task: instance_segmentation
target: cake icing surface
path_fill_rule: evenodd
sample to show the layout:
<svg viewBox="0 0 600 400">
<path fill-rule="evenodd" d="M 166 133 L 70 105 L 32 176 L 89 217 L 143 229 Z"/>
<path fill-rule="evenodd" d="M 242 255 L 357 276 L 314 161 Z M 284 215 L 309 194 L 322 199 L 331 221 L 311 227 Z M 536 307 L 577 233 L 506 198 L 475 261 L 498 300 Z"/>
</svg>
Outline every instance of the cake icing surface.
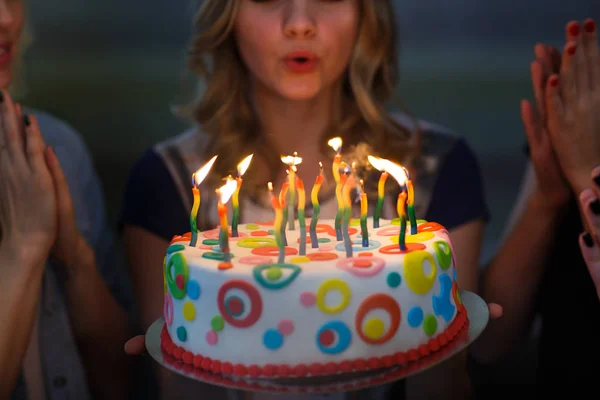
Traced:
<svg viewBox="0 0 600 400">
<path fill-rule="evenodd" d="M 353 244 L 352 257 L 348 257 L 343 241 L 337 241 L 333 220 L 320 220 L 317 226 L 318 248 L 307 237 L 306 255 L 299 255 L 299 229 L 286 230 L 285 262 L 279 263 L 272 223 L 239 224 L 239 237 L 229 237 L 231 262 L 225 262 L 218 241 L 218 229 L 198 233 L 197 246 L 190 246 L 190 234 L 173 237 L 163 264 L 165 300 L 164 305 L 165 326 L 161 336 L 163 350 L 188 364 L 217 373 L 242 376 L 297 376 L 331 374 L 391 366 L 416 360 L 438 350 L 468 327 L 468 316 L 459 299 L 452 245 L 446 229 L 436 222 L 418 221 L 417 233 L 411 235 L 409 224 L 406 235 L 406 250 L 401 251 L 398 244 L 399 228 L 398 221 L 380 220 L 379 228 L 374 228 L 369 217 L 369 246 L 363 247 L 359 227 L 352 221 L 349 231 Z"/>
</svg>

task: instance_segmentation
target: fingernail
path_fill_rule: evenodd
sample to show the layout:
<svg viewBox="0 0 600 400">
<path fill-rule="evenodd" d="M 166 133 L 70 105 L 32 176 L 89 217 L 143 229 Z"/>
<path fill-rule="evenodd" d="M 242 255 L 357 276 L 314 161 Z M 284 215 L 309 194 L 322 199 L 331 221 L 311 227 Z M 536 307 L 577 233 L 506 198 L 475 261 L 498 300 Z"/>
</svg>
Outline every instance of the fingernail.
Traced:
<svg viewBox="0 0 600 400">
<path fill-rule="evenodd" d="M 24 117 L 23 118 L 25 126 L 30 126 L 30 120 L 28 115 L 26 114 L 22 116 Z"/>
<path fill-rule="evenodd" d="M 590 248 L 593 247 L 594 243 L 593 239 L 589 233 L 587 232 L 585 232 L 583 236 L 583 239 L 586 246 Z"/>
<path fill-rule="evenodd" d="M 584 24 L 584 29 L 587 31 L 585 32 L 591 33 L 595 32 L 596 26 L 595 21 L 590 19 L 588 20 L 586 20 Z"/>
<path fill-rule="evenodd" d="M 550 85 L 554 87 L 558 86 L 558 76 L 554 75 L 549 79 L 549 81 Z"/>
<path fill-rule="evenodd" d="M 575 23 L 571 25 L 570 25 L 568 29 L 569 32 L 572 36 L 577 37 L 580 33 L 579 23 Z"/>
<path fill-rule="evenodd" d="M 568 47 L 567 46 L 567 51 L 569 55 L 574 55 L 576 51 L 577 47 L 575 44 L 573 44 Z"/>
<path fill-rule="evenodd" d="M 600 215 L 600 200 L 596 199 L 590 203 L 589 206 L 594 215 Z"/>
</svg>

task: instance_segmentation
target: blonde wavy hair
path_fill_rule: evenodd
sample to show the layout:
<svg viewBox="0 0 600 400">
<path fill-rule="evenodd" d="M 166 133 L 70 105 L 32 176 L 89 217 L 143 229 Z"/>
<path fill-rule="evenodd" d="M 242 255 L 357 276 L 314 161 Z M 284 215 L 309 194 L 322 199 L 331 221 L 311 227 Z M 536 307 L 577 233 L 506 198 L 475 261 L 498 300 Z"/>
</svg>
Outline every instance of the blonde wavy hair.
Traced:
<svg viewBox="0 0 600 400">
<path fill-rule="evenodd" d="M 210 144 L 206 150 L 207 155 L 220 154 L 209 178 L 215 186 L 223 176 L 233 173 L 232 169 L 243 156 L 252 152 L 259 153 L 267 163 L 272 176 L 259 178 L 252 175 L 252 167 L 245 178 L 246 191 L 253 194 L 255 189 L 264 191 L 267 181 L 275 181 L 277 174 L 284 167 L 280 160 L 278 152 L 261 132 L 260 124 L 249 99 L 248 72 L 239 54 L 233 32 L 240 0 L 205 0 L 198 10 L 194 23 L 194 32 L 189 48 L 188 66 L 201 80 L 204 86 L 199 97 L 186 107 L 181 109 L 186 116 L 194 120 L 210 138 Z M 401 161 L 406 165 L 418 154 L 418 140 L 408 140 L 418 136 L 418 130 L 412 132 L 392 118 L 385 108 L 385 103 L 392 98 L 399 76 L 397 62 L 398 58 L 393 8 L 389 0 L 360 0 L 360 21 L 359 30 L 351 60 L 342 78 L 341 86 L 343 101 L 341 120 L 332 122 L 330 127 L 322 136 L 320 145 L 324 154 L 334 154 L 326 143 L 330 137 L 341 136 L 344 142 L 343 153 L 351 157 L 350 152 L 356 153 L 359 146 L 366 146 L 384 158 Z"/>
</svg>

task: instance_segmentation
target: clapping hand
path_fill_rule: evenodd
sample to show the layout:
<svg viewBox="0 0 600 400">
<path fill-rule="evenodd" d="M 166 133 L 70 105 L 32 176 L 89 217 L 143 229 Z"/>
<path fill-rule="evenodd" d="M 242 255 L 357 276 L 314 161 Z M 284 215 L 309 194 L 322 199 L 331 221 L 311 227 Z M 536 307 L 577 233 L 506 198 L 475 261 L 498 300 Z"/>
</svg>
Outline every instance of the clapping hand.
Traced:
<svg viewBox="0 0 600 400">
<path fill-rule="evenodd" d="M 600 167 L 596 167 L 592 172 L 592 178 L 594 183 L 591 187 L 581 192 L 579 199 L 584 219 L 589 232 L 585 232 L 580 235 L 579 240 L 580 249 L 596 288 L 599 297 L 600 299 L 600 248 L 598 244 L 600 240 Z"/>
<path fill-rule="evenodd" d="M 566 28 L 566 43 L 563 50 L 560 72 L 551 75 L 546 86 L 546 104 L 548 124 L 548 132 L 563 173 L 575 193 L 579 193 L 590 185 L 589 173 L 595 166 L 600 164 L 600 55 L 594 19 L 587 19 L 583 24 L 583 29 L 578 21 L 571 21 Z"/>
</svg>

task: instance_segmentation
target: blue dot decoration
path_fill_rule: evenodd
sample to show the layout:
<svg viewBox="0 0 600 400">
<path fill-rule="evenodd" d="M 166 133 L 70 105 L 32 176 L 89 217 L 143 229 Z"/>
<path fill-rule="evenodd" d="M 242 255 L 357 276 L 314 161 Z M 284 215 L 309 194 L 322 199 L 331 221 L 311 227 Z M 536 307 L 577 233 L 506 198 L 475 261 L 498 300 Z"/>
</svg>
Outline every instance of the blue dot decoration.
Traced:
<svg viewBox="0 0 600 400">
<path fill-rule="evenodd" d="M 452 319 L 455 311 L 455 307 L 450 301 L 452 285 L 452 281 L 448 274 L 440 274 L 439 278 L 440 284 L 440 294 L 437 296 L 433 296 L 432 300 L 433 304 L 433 309 L 434 313 L 438 316 L 442 316 L 447 323 Z"/>
<path fill-rule="evenodd" d="M 170 246 L 169 246 L 166 251 L 167 254 L 171 254 L 175 252 L 181 251 L 185 249 L 185 246 L 181 244 L 174 244 Z"/>
<path fill-rule="evenodd" d="M 200 294 L 200 287 L 198 282 L 194 280 L 188 280 L 187 284 L 186 285 L 186 291 L 189 298 L 193 300 L 197 300 L 199 298 Z"/>
<path fill-rule="evenodd" d="M 453 280 L 456 281 L 457 279 L 457 272 L 456 268 L 454 268 L 453 273 Z"/>
<path fill-rule="evenodd" d="M 325 324 L 317 331 L 316 338 L 316 343 L 320 351 L 327 354 L 337 354 L 341 353 L 347 349 L 351 342 L 351 332 L 347 325 L 343 322 L 338 320 L 330 321 Z M 322 334 L 330 330 L 337 338 L 337 343 L 333 342 L 334 343 L 323 342 L 323 338 Z"/>
<path fill-rule="evenodd" d="M 263 338 L 263 342 L 266 347 L 271 350 L 276 350 L 280 348 L 283 344 L 283 337 L 281 333 L 275 329 L 269 329 L 264 333 Z"/>
<path fill-rule="evenodd" d="M 187 339 L 187 330 L 182 326 L 181 326 L 177 328 L 177 335 L 178 339 L 182 342 L 185 342 Z"/>
<path fill-rule="evenodd" d="M 423 321 L 424 317 L 423 311 L 420 307 L 414 306 L 416 307 L 411 308 L 408 313 L 408 322 L 411 327 L 416 327 L 420 326 Z"/>
<path fill-rule="evenodd" d="M 387 283 L 391 288 L 395 288 L 398 287 L 401 283 L 402 279 L 399 273 L 395 272 L 392 272 L 388 274 L 387 279 Z"/>
<path fill-rule="evenodd" d="M 352 247 L 353 251 L 369 251 L 374 250 L 380 247 L 381 243 L 375 240 L 369 240 L 369 246 L 367 247 L 363 247 L 361 242 L 360 242 L 356 240 L 353 241 L 353 245 Z M 335 248 L 338 251 L 345 251 L 345 245 L 342 241 L 342 243 L 337 244 Z"/>
</svg>

